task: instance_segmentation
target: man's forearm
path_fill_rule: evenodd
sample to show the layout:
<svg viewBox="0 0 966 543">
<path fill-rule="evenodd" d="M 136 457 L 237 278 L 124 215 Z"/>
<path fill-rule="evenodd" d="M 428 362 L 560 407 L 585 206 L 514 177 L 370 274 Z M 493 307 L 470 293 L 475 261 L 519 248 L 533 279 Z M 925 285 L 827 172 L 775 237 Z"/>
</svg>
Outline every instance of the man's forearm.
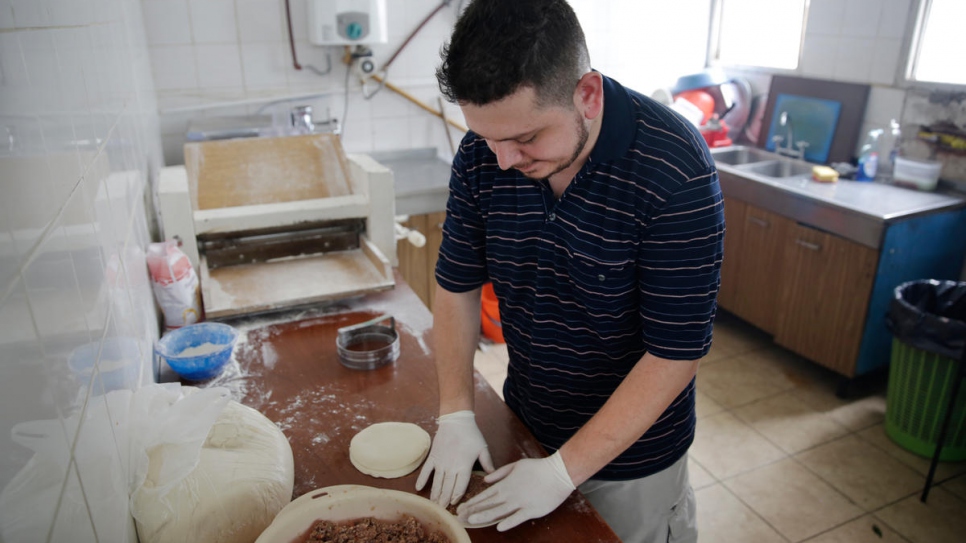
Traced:
<svg viewBox="0 0 966 543">
<path fill-rule="evenodd" d="M 560 450 L 572 481 L 575 486 L 583 483 L 634 443 L 660 416 L 688 384 L 697 373 L 698 361 L 684 361 L 666 360 L 646 353 L 603 406 Z"/>
<path fill-rule="evenodd" d="M 480 321 L 480 289 L 462 293 L 453 293 L 437 286 L 434 307 L 434 347 L 440 399 L 440 415 L 463 410 L 472 410 L 474 405 L 473 361 L 479 339 Z"/>
</svg>

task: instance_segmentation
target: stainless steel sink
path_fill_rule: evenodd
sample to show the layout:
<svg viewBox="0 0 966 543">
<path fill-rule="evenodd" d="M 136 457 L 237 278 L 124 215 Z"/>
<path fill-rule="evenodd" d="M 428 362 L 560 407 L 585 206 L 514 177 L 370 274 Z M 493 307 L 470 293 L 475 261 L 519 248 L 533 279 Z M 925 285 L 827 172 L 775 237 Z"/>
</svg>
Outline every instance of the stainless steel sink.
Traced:
<svg viewBox="0 0 966 543">
<path fill-rule="evenodd" d="M 810 174 L 812 170 L 812 165 L 807 163 L 802 163 L 790 160 L 773 160 L 771 161 L 754 163 L 744 165 L 741 169 L 745 171 L 756 173 L 767 177 L 778 178 L 795 177 Z"/>
<path fill-rule="evenodd" d="M 719 151 L 712 150 L 713 157 L 716 163 L 722 163 L 736 166 L 751 163 L 773 160 L 778 156 L 777 154 L 757 148 L 741 146 L 726 147 Z"/>
<path fill-rule="evenodd" d="M 752 147 L 742 146 L 734 146 L 712 150 L 712 155 L 718 167 L 729 168 L 733 171 L 773 179 L 779 179 L 805 176 L 811 173 L 813 165 L 803 160 L 787 157 L 774 152 Z"/>
</svg>

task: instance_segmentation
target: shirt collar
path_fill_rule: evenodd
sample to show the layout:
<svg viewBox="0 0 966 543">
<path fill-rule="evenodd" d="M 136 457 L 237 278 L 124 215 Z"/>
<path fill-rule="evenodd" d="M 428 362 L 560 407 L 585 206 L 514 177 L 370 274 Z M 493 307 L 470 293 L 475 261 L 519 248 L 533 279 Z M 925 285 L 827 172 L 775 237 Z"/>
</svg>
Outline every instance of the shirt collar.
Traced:
<svg viewBox="0 0 966 543">
<path fill-rule="evenodd" d="M 635 131 L 635 122 L 632 110 L 631 99 L 626 89 L 614 80 L 602 75 L 603 81 L 604 105 L 603 118 L 600 133 L 589 158 L 589 162 L 596 163 L 614 160 L 624 155 L 631 146 L 633 142 Z"/>
</svg>

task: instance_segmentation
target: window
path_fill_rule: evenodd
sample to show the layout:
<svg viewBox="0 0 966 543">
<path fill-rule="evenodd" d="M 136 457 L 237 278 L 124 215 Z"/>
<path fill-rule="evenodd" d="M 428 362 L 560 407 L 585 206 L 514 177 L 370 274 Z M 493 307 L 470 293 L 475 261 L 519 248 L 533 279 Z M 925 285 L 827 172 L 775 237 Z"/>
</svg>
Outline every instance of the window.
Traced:
<svg viewBox="0 0 966 543">
<path fill-rule="evenodd" d="M 702 71 L 706 64 L 711 0 L 675 0 L 671 2 L 660 0 L 570 0 L 571 5 L 578 16 L 584 31 L 593 67 L 608 76 L 615 77 L 620 83 L 648 96 L 656 89 L 672 86 L 680 76 Z"/>
<path fill-rule="evenodd" d="M 716 33 L 711 42 L 712 58 L 720 64 L 739 66 L 750 66 L 779 69 L 794 70 L 799 66 L 806 14 L 806 0 L 717 0 L 714 23 Z"/>
<path fill-rule="evenodd" d="M 908 78 L 917 81 L 966 85 L 966 64 L 963 60 L 961 52 L 962 47 L 961 26 L 966 16 L 966 3 L 961 0 L 922 0 L 917 25 L 917 29 L 913 43 Z"/>
</svg>

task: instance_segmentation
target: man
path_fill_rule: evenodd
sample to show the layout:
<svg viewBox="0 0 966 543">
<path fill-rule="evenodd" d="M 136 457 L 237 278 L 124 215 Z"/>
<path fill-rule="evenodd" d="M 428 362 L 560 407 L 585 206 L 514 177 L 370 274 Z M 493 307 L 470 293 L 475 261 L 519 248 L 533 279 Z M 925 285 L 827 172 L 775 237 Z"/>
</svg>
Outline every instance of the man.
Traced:
<svg viewBox="0 0 966 543">
<path fill-rule="evenodd" d="M 436 362 L 440 389 L 439 427 L 416 487 L 422 489 L 434 471 L 431 498 L 442 504 L 456 503 L 464 493 L 473 464 L 479 460 L 493 486 L 459 507 L 460 517 L 474 524 L 498 520 L 501 532 L 555 510 L 577 486 L 624 541 L 696 541 L 694 498 L 687 477 L 687 452 L 694 434 L 694 382 L 699 360 L 710 348 L 724 232 L 723 205 L 714 164 L 699 131 L 666 108 L 591 69 L 583 34 L 573 11 L 564 0 L 481 0 L 470 3 L 457 23 L 437 74 L 443 94 L 460 105 L 469 128 L 454 159 L 443 241 L 436 272 L 438 283 L 435 305 Z M 489 279 L 497 295 L 510 361 L 504 391 L 506 402 L 552 455 L 543 459 L 524 459 L 495 470 L 473 414 L 473 361 L 480 324 L 480 287 Z"/>
</svg>

